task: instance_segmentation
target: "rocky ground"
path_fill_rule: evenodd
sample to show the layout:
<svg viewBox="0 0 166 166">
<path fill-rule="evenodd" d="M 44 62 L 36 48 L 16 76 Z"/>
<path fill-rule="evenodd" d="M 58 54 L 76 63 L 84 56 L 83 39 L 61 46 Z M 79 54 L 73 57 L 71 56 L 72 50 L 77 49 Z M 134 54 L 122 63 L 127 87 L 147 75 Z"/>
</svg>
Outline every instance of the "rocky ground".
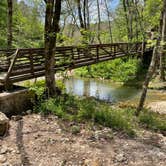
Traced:
<svg viewBox="0 0 166 166">
<path fill-rule="evenodd" d="M 161 101 L 157 102 L 152 102 L 147 105 L 148 109 L 149 109 L 154 112 L 156 112 L 160 114 L 166 114 L 166 101 Z"/>
<path fill-rule="evenodd" d="M 23 118 L 15 117 L 10 122 L 10 127 L 9 134 L 5 137 L 0 139 L 0 166 L 19 166 L 23 165 L 30 166 L 30 165 L 37 166 L 126 166 L 124 165 L 133 166 L 166 166 L 166 137 L 160 134 L 149 132 L 151 131 L 141 131 L 136 138 L 129 138 L 124 133 L 114 132 L 110 129 L 99 126 L 95 126 L 91 124 L 76 124 L 69 122 L 65 122 L 52 115 L 44 119 L 41 115 L 33 114 L 24 116 Z"/>
<path fill-rule="evenodd" d="M 164 90 L 166 90 L 166 82 L 160 82 L 159 78 L 157 78 L 152 82 L 150 82 L 149 87 L 151 89 Z"/>
</svg>

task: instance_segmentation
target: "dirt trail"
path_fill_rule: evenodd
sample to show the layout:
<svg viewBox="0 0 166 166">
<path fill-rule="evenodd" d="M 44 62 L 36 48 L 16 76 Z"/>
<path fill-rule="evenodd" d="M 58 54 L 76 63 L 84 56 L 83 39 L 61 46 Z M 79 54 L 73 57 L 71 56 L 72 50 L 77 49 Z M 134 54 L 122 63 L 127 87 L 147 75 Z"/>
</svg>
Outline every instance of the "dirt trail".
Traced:
<svg viewBox="0 0 166 166">
<path fill-rule="evenodd" d="M 123 134 L 114 132 L 110 129 L 99 126 L 94 126 L 91 124 L 77 124 L 65 122 L 53 116 L 46 118 L 44 118 L 39 115 L 34 114 L 25 116 L 20 120 L 16 121 L 12 120 L 10 122 L 11 127 L 8 136 L 0 140 L 0 166 L 19 166 L 23 165 L 28 166 L 32 165 L 33 166 L 126 166 L 124 165 L 133 166 L 166 166 L 166 138 L 160 134 L 152 133 L 148 131 L 143 131 L 137 138 L 129 138 Z M 76 127 L 79 128 L 79 132 L 74 130 Z"/>
</svg>

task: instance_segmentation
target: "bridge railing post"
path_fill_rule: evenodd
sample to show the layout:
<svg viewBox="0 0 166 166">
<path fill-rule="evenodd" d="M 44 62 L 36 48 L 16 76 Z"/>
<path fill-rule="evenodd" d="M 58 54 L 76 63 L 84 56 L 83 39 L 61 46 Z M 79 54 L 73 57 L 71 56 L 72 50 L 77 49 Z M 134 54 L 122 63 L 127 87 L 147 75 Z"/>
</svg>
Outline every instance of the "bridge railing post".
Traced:
<svg viewBox="0 0 166 166">
<path fill-rule="evenodd" d="M 129 52 L 129 44 L 128 42 L 126 48 L 128 54 Z"/>
<path fill-rule="evenodd" d="M 33 52 L 31 49 L 30 51 L 29 54 L 30 52 L 29 58 L 30 62 L 30 66 L 31 74 L 35 77 L 34 69 L 34 65 Z"/>
<path fill-rule="evenodd" d="M 144 42 L 142 42 L 142 48 L 141 53 L 142 57 L 145 51 L 146 45 L 146 43 Z"/>
<path fill-rule="evenodd" d="M 99 45 L 97 45 L 96 48 L 96 55 L 98 61 L 99 59 Z"/>
<path fill-rule="evenodd" d="M 71 52 L 71 56 L 72 62 L 74 59 L 74 50 L 73 52 L 74 48 L 75 47 L 72 47 Z"/>
<path fill-rule="evenodd" d="M 113 49 L 114 47 L 114 52 L 113 56 L 115 57 L 116 53 L 116 45 L 114 45 Z"/>
</svg>

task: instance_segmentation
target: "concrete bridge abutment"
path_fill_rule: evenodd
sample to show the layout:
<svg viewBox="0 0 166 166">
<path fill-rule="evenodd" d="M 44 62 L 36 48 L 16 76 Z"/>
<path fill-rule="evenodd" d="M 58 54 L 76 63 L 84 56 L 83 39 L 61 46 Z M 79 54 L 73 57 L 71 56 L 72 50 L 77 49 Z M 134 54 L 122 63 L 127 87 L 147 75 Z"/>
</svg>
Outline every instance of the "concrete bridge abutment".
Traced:
<svg viewBox="0 0 166 166">
<path fill-rule="evenodd" d="M 33 105 L 33 101 L 35 100 L 35 94 L 27 89 L 22 87 L 17 87 L 12 91 L 2 91 L 0 94 L 0 111 L 9 116 L 14 115 L 20 114 L 30 109 L 32 109 Z"/>
</svg>

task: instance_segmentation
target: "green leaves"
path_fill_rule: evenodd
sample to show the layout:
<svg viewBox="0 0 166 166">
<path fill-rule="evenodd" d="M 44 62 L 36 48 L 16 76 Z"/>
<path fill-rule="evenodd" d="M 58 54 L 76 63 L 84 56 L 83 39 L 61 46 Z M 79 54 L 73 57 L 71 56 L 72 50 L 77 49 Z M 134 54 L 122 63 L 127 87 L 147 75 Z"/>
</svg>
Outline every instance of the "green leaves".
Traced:
<svg viewBox="0 0 166 166">
<path fill-rule="evenodd" d="M 89 77 L 91 76 L 101 78 L 110 79 L 115 81 L 126 82 L 135 78 L 136 78 L 136 74 L 139 68 L 140 62 L 138 59 L 129 59 L 125 61 L 122 59 L 117 59 L 107 62 L 105 62 L 94 65 L 91 66 L 91 70 L 89 74 L 88 71 L 86 67 L 80 68 L 81 69 L 76 69 L 76 75 L 85 77 Z"/>
<path fill-rule="evenodd" d="M 44 27 L 40 17 L 37 4 L 33 1 L 32 2 L 32 6 L 28 6 L 28 5 L 22 2 L 19 2 L 15 3 L 14 7 L 13 24 L 13 35 L 14 39 L 13 43 L 14 47 L 30 48 L 35 47 L 42 47 L 43 45 L 43 37 Z"/>
<path fill-rule="evenodd" d="M 142 111 L 139 117 L 139 122 L 144 125 L 146 126 L 144 127 L 146 127 L 153 130 L 166 131 L 166 116 L 164 115 L 160 115 L 154 112 L 151 112 L 147 110 L 143 110 L 143 113 Z"/>
<path fill-rule="evenodd" d="M 69 46 L 67 45 L 72 45 L 73 42 L 74 44 L 74 39 L 70 37 L 69 37 L 62 33 L 58 33 L 57 36 L 57 42 L 58 46 L 67 46 L 65 45 Z"/>
<path fill-rule="evenodd" d="M 5 48 L 7 43 L 7 25 L 6 27 L 7 23 L 7 11 L 6 13 L 7 8 L 7 4 L 6 2 L 8 1 L 4 0 L 1 0 L 0 3 L 0 48 Z"/>
<path fill-rule="evenodd" d="M 160 46 L 165 46 L 166 44 L 166 42 L 162 41 L 160 42 Z"/>
<path fill-rule="evenodd" d="M 161 12 L 162 0 L 147 0 L 146 2 L 145 9 L 143 15 L 144 13 L 145 23 L 146 27 L 150 27 L 153 28 L 157 26 L 158 26 L 159 22 L 160 14 Z"/>
<path fill-rule="evenodd" d="M 80 41 L 80 46 L 84 46 L 83 47 L 85 46 L 85 48 L 87 44 L 91 43 L 91 40 L 95 37 L 96 33 L 96 32 L 88 30 L 82 29 L 80 31 L 82 35 L 81 34 Z"/>
</svg>

